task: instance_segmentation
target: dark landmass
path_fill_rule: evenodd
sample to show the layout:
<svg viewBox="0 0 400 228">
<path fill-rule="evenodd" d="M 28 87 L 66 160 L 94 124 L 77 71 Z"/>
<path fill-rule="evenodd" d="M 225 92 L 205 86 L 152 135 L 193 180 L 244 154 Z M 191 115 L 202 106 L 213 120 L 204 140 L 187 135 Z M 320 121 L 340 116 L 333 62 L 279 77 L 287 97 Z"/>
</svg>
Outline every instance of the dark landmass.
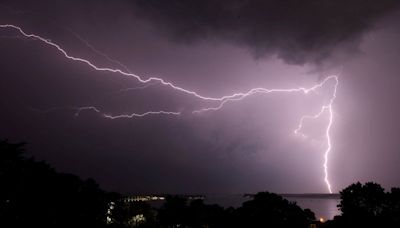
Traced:
<svg viewBox="0 0 400 228">
<path fill-rule="evenodd" d="M 123 196 L 117 193 L 112 193 L 102 190 L 93 179 L 83 180 L 78 176 L 58 172 L 45 162 L 25 157 L 23 143 L 14 144 L 0 140 L 0 182 L 2 186 L 0 190 L 0 227 L 66 227 L 120 228 L 141 227 L 156 228 L 183 227 L 188 228 L 213 227 L 217 228 L 266 227 L 294 227 L 298 228 L 319 227 L 333 228 L 340 227 L 400 227 L 400 188 L 393 188 L 388 192 L 378 184 L 370 182 L 365 184 L 355 183 L 344 189 L 338 194 L 276 194 L 268 192 L 260 192 L 256 194 L 245 194 L 249 199 L 236 208 L 231 207 L 225 208 L 217 204 L 205 204 L 203 195 L 155 195 Z M 309 198 L 331 198 L 340 199 L 339 208 L 342 213 L 332 220 L 324 221 L 316 221 L 314 213 L 309 209 L 303 209 L 289 199 L 298 197 Z M 152 207 L 150 201 L 157 201 L 163 204 L 158 207 Z"/>
</svg>

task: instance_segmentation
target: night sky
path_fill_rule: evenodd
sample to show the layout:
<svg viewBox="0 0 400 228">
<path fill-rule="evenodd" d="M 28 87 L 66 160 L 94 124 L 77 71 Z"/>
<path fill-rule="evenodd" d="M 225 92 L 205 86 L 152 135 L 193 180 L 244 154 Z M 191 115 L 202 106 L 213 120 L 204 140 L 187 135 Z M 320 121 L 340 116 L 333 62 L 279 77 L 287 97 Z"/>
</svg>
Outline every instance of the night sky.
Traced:
<svg viewBox="0 0 400 228">
<path fill-rule="evenodd" d="M 46 161 L 60 171 L 94 178 L 103 188 L 124 193 L 238 193 L 268 191 L 281 193 L 328 192 L 324 177 L 324 153 L 328 145 L 326 134 L 329 117 L 327 111 L 316 119 L 304 121 L 300 134 L 293 134 L 303 115 L 315 115 L 332 97 L 335 82 L 329 80 L 316 90 L 309 93 L 295 92 L 257 93 L 240 100 L 225 103 L 220 110 L 197 113 L 192 111 L 221 105 L 220 101 L 205 100 L 162 84 L 156 80 L 145 83 L 118 73 L 97 71 L 86 64 L 68 59 L 55 48 L 36 38 L 28 38 L 15 29 L 1 25 L 16 25 L 28 34 L 35 34 L 57 44 L 71 56 L 88 60 L 99 67 L 106 67 L 137 75 L 144 80 L 155 77 L 206 97 L 223 97 L 257 88 L 275 89 L 310 88 L 332 75 L 338 76 L 339 82 L 332 107 L 333 121 L 330 130 L 331 148 L 327 165 L 332 191 L 336 192 L 356 181 L 375 181 L 388 188 L 400 185 L 400 32 L 400 2 L 393 0 L 286 0 L 191 0 L 122 0 L 118 1 L 94 0 L 84 1 L 50 0 L 34 1 L 0 0 L 0 137 L 15 142 L 26 141 L 28 155 Z M 161 111 L 177 113 L 151 114 L 141 117 L 111 119 L 104 117 L 145 113 L 150 111 Z"/>
</svg>

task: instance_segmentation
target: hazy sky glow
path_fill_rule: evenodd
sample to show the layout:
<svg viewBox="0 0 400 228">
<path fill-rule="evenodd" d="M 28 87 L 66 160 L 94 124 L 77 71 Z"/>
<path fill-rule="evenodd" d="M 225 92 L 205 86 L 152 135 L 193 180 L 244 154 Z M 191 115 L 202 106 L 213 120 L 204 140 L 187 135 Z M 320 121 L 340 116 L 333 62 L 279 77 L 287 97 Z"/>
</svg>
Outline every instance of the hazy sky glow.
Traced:
<svg viewBox="0 0 400 228">
<path fill-rule="evenodd" d="M 300 7 L 293 2 L 267 1 L 194 1 L 190 6 L 183 1 L 131 1 L 74 1 L 41 1 L 35 4 L 22 1 L 0 1 L 0 24 L 13 24 L 58 44 L 72 56 L 88 59 L 97 66 L 126 69 L 143 78 L 158 77 L 175 85 L 205 96 L 220 97 L 260 87 L 284 89 L 313 86 L 329 75 L 340 73 L 336 100 L 333 105 L 334 122 L 331 129 L 332 148 L 328 165 L 332 190 L 336 192 L 354 181 L 376 181 L 387 187 L 400 186 L 400 143 L 398 139 L 400 128 L 399 81 L 400 27 L 396 1 L 368 2 L 359 7 L 358 1 L 347 1 L 346 11 L 328 0 L 316 5 L 306 0 Z M 0 137 L 15 141 L 27 141 L 30 154 L 55 166 L 58 170 L 95 178 L 106 189 L 124 192 L 217 193 L 240 193 L 266 190 L 276 192 L 327 192 L 323 171 L 324 153 L 327 145 L 325 135 L 329 115 L 325 114 L 316 120 L 304 121 L 302 132 L 308 137 L 293 134 L 302 115 L 316 114 L 332 95 L 334 83 L 328 82 L 314 93 L 284 93 L 256 94 L 240 101 L 228 103 L 220 111 L 192 114 L 193 110 L 218 106 L 217 102 L 203 100 L 155 82 L 145 86 L 133 78 L 114 73 L 96 71 L 84 64 L 68 60 L 56 50 L 34 39 L 27 39 L 15 30 L 0 28 Z M 95 107 L 108 116 L 162 110 L 182 115 L 153 115 L 129 119 L 121 118 L 112 120 L 91 109 L 76 111 L 80 107 Z M 321 10 L 312 17 L 307 15 L 316 10 Z"/>
</svg>

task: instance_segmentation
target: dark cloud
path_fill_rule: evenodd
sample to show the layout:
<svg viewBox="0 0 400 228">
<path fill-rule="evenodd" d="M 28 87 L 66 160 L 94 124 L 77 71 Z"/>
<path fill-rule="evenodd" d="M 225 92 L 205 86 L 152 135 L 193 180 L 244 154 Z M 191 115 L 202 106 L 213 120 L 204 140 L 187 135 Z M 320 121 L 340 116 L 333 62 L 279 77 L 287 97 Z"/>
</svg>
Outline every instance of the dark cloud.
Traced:
<svg viewBox="0 0 400 228">
<path fill-rule="evenodd" d="M 256 58 L 274 54 L 286 62 L 291 64 L 320 63 L 332 56 L 333 52 L 339 48 L 349 53 L 353 53 L 358 50 L 358 45 L 363 33 L 372 28 L 375 21 L 381 16 L 396 9 L 399 5 L 399 0 L 384 0 L 380 1 L 366 0 L 308 0 L 304 1 L 294 0 L 249 0 L 245 1 L 237 0 L 195 0 L 191 1 L 179 0 L 166 1 L 162 0 L 135 0 L 135 14 L 150 20 L 163 29 L 175 40 L 179 42 L 190 42 L 205 39 L 218 39 L 235 43 L 249 48 Z"/>
</svg>

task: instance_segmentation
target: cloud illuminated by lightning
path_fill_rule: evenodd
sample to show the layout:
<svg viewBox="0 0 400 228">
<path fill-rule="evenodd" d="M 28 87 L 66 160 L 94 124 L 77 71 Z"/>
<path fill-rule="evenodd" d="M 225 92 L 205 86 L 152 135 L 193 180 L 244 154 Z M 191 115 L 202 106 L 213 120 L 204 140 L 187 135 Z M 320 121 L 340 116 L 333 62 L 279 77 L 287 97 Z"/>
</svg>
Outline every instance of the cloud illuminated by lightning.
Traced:
<svg viewBox="0 0 400 228">
<path fill-rule="evenodd" d="M 145 79 L 135 74 L 117 68 L 101 67 L 97 66 L 89 60 L 83 58 L 71 56 L 59 45 L 47 39 L 35 34 L 26 33 L 21 27 L 9 24 L 0 24 L 0 28 L 16 30 L 19 34 L 27 38 L 32 38 L 40 41 L 54 48 L 67 59 L 85 64 L 95 70 L 98 71 L 117 73 L 121 75 L 134 78 L 140 82 L 145 84 L 151 82 L 155 83 L 156 82 L 173 89 L 193 96 L 204 101 L 213 101 L 218 102 L 216 106 L 204 108 L 192 111 L 192 113 L 196 114 L 209 111 L 217 111 L 223 108 L 225 104 L 229 102 L 240 101 L 252 95 L 257 94 L 282 93 L 300 93 L 307 94 L 311 92 L 314 92 L 330 81 L 334 81 L 334 87 L 332 96 L 330 98 L 328 103 L 323 105 L 318 113 L 314 115 L 306 115 L 301 117 L 298 127 L 294 131 L 295 135 L 299 135 L 305 119 L 316 119 L 326 112 L 329 114 L 329 120 L 325 132 L 327 148 L 324 152 L 324 161 L 323 165 L 324 171 L 324 181 L 330 193 L 332 193 L 331 185 L 328 176 L 328 156 L 332 148 L 330 132 L 333 122 L 333 104 L 336 97 L 336 93 L 338 84 L 338 76 L 335 75 L 327 77 L 319 83 L 309 88 L 302 87 L 289 89 L 277 89 L 255 88 L 250 90 L 220 97 L 212 97 L 201 95 L 194 91 L 188 90 L 178 86 L 161 78 L 155 77 L 149 77 Z M 96 112 L 109 119 L 144 117 L 150 115 L 181 115 L 183 112 L 165 111 L 150 111 L 142 113 L 121 114 L 117 115 L 104 114 L 100 109 L 94 106 L 88 106 L 84 107 L 72 107 L 71 109 L 76 110 L 75 117 L 79 116 L 82 111 L 89 110 Z M 91 50 L 102 55 L 111 61 L 125 68 L 127 68 L 115 60 L 100 52 L 92 46 L 86 41 L 81 39 Z M 46 113 L 59 108 L 52 108 L 41 112 Z M 147 85 L 135 88 L 143 89 L 147 87 Z"/>
</svg>

